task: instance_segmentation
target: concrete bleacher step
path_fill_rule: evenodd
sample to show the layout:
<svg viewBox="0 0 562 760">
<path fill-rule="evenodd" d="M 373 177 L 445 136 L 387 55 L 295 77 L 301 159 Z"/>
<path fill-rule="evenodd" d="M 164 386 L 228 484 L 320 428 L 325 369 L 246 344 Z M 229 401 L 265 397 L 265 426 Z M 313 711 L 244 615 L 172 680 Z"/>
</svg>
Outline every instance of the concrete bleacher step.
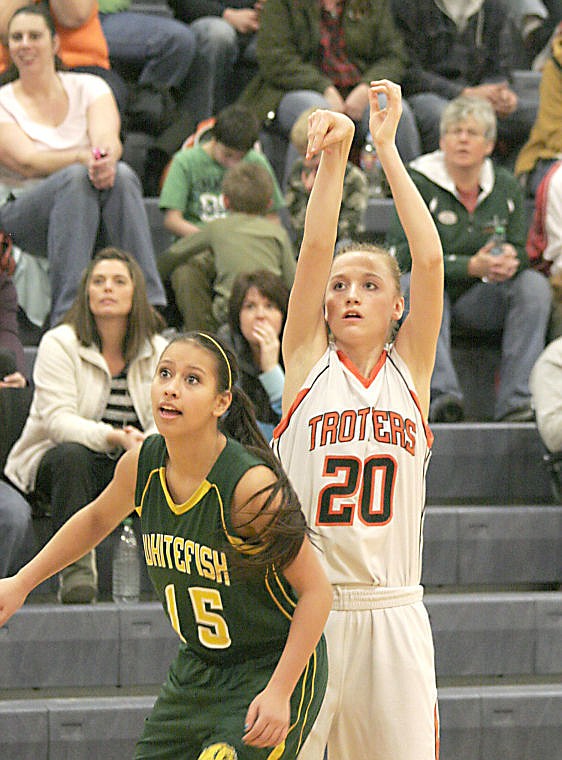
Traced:
<svg viewBox="0 0 562 760">
<path fill-rule="evenodd" d="M 462 505 L 428 506 L 425 516 L 422 583 L 427 587 L 480 586 L 519 586 L 522 590 L 525 586 L 558 584 L 562 583 L 562 564 L 560 558 L 560 537 L 562 533 L 562 507 L 550 505 L 513 506 L 504 504 L 494 506 Z"/>
<path fill-rule="evenodd" d="M 441 727 L 441 760 L 497 760 L 502 757 L 511 760 L 558 760 L 560 744 L 560 715 L 562 711 L 562 686 L 558 684 L 514 686 L 439 687 L 439 703 Z M 141 733 L 144 719 L 154 703 L 155 694 L 139 696 L 124 694 L 120 696 L 10 700 L 0 701 L 0 749 L 5 760 L 119 760 L 132 757 L 136 741 Z"/>
<path fill-rule="evenodd" d="M 562 582 L 559 537 L 562 533 L 562 507 L 551 505 L 448 505 L 428 505 L 425 515 L 422 582 L 427 587 L 511 586 L 523 590 L 539 587 L 551 587 Z M 97 561 L 101 599 L 110 599 L 113 548 L 118 536 L 117 530 L 97 549 Z M 52 534 L 52 524 L 50 518 L 35 518 L 34 523 L 38 549 L 42 546 Z M 57 592 L 57 581 L 52 579 L 43 584 L 32 596 L 36 597 Z M 141 556 L 141 589 L 146 594 L 151 593 L 151 585 Z M 142 544 L 139 536 L 139 552 Z"/>
<path fill-rule="evenodd" d="M 160 683 L 178 648 L 178 640 L 157 601 L 124 606 L 108 603 L 86 605 L 26 604 L 0 631 L 0 690 L 100 686 L 112 687 L 141 686 Z M 439 677 L 494 676 L 550 677 L 562 674 L 562 592 L 429 593 L 425 596 L 435 641 L 437 673 Z"/>
<path fill-rule="evenodd" d="M 510 504 L 553 504 L 553 496 L 548 475 L 543 464 L 543 448 L 535 423 L 498 423 L 465 422 L 450 424 L 432 424 L 435 440 L 427 478 L 427 504 L 485 504 L 489 505 Z"/>
</svg>

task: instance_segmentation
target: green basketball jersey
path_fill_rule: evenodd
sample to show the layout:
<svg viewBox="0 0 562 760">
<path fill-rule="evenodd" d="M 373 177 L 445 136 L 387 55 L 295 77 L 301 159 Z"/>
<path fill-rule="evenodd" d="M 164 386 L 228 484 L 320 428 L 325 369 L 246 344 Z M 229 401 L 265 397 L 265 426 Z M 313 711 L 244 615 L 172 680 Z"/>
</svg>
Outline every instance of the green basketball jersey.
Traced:
<svg viewBox="0 0 562 760">
<path fill-rule="evenodd" d="M 294 593 L 282 575 L 272 566 L 249 579 L 232 560 L 232 546 L 240 540 L 231 525 L 231 498 L 237 484 L 247 470 L 263 463 L 236 441 L 229 439 L 206 479 L 188 501 L 182 504 L 174 503 L 166 485 L 165 468 L 167 453 L 164 437 L 152 434 L 142 445 L 138 464 L 135 503 L 140 516 L 145 558 L 151 580 L 173 627 L 189 650 L 208 660 L 218 662 L 235 662 L 283 649 L 296 601 Z"/>
</svg>

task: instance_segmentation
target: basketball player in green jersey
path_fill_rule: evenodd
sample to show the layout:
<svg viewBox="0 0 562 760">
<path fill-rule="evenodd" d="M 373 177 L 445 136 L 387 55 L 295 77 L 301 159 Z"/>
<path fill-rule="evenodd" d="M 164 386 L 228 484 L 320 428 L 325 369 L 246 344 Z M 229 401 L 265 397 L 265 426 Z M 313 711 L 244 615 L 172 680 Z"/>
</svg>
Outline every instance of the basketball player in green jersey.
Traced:
<svg viewBox="0 0 562 760">
<path fill-rule="evenodd" d="M 125 453 L 118 463 L 113 480 L 98 498 L 75 514 L 39 553 L 17 575 L 0 581 L 0 625 L 4 624 L 37 585 L 83 555 L 108 535 L 135 508 L 140 515 L 145 556 L 152 582 L 182 643 L 137 745 L 136 758 L 174 758 L 186 760 L 284 760 L 296 757 L 318 713 L 328 676 L 323 631 L 333 594 L 307 535 L 307 527 L 296 496 L 257 427 L 248 398 L 236 386 L 236 360 L 212 335 L 192 333 L 176 338 L 163 352 L 151 387 L 153 413 L 160 434 L 148 437 L 139 449 Z"/>
</svg>

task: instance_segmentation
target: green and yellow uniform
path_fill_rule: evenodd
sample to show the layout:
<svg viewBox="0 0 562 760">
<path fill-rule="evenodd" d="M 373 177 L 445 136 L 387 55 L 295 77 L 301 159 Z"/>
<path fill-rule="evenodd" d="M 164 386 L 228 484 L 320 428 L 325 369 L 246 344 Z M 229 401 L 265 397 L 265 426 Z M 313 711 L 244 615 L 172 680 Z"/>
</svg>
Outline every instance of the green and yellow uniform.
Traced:
<svg viewBox="0 0 562 760">
<path fill-rule="evenodd" d="M 274 749 L 258 749 L 242 744 L 246 712 L 252 699 L 265 688 L 285 645 L 296 599 L 291 587 L 273 565 L 251 577 L 232 561 L 232 546 L 240 542 L 231 522 L 231 499 L 237 483 L 248 469 L 264 463 L 230 438 L 204 482 L 185 504 L 175 504 L 166 486 L 165 469 L 167 455 L 164 437 L 155 434 L 144 441 L 139 457 L 135 502 L 141 521 L 145 557 L 151 580 L 168 616 L 182 643 L 137 747 L 136 758 L 163 758 L 241 760 L 286 760 L 296 757 L 317 715 L 325 689 L 327 668 L 324 639 L 318 644 L 291 698 L 291 726 L 286 742 Z"/>
</svg>

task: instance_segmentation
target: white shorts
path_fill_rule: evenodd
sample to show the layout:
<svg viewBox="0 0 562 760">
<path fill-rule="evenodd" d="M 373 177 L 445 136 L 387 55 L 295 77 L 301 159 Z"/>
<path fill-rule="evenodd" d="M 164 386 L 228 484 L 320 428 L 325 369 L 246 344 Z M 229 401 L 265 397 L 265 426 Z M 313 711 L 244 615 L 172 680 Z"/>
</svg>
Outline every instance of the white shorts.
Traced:
<svg viewBox="0 0 562 760">
<path fill-rule="evenodd" d="M 298 756 L 299 760 L 323 760 L 327 745 L 329 760 L 437 760 L 439 753 L 437 695 L 435 675 L 433 642 L 427 612 L 422 602 L 423 590 L 419 587 L 375 590 L 371 588 L 337 587 L 334 591 L 334 605 L 325 630 L 328 649 L 329 674 L 326 694 L 318 717 L 307 740 Z"/>
</svg>

